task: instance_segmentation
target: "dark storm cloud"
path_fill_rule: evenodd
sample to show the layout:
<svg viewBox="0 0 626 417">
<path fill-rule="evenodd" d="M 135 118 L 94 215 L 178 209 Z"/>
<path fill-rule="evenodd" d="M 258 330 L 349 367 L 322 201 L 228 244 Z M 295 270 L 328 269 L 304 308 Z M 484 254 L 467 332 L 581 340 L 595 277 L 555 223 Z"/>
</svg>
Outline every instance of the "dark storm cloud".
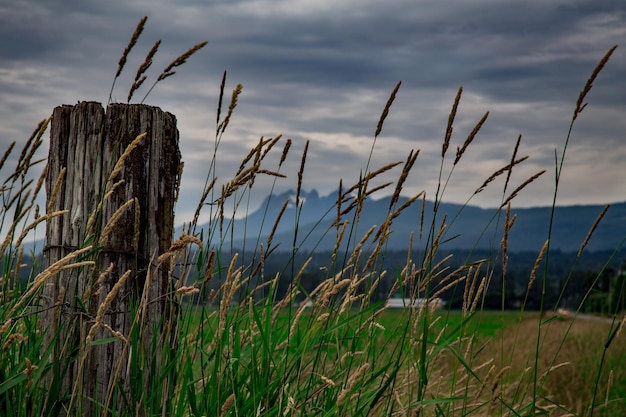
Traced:
<svg viewBox="0 0 626 417">
<path fill-rule="evenodd" d="M 391 90 L 400 79 L 403 83 L 375 149 L 376 164 L 405 159 L 408 149 L 421 148 L 416 173 L 407 187 L 415 192 L 436 180 L 446 120 L 457 90 L 462 84 L 464 91 L 455 127 L 449 158 L 486 111 L 492 113 L 456 171 L 462 175 L 447 188 L 452 201 L 463 201 L 487 176 L 507 163 L 518 135 L 523 135 L 520 153 L 532 156 L 515 178 L 519 183 L 538 170 L 553 168 L 555 150 L 561 150 L 578 93 L 596 64 L 609 47 L 626 37 L 626 3 L 611 1 L 529 1 L 461 0 L 444 2 L 404 0 L 385 1 L 183 1 L 173 5 L 165 1 L 103 2 L 64 1 L 38 2 L 33 0 L 0 9 L 0 117 L 0 140 L 3 146 L 20 134 L 26 138 L 38 120 L 49 115 L 54 106 L 79 100 L 106 100 L 118 60 L 140 16 L 149 15 L 146 27 L 112 96 L 123 102 L 137 67 L 156 38 L 164 41 L 148 75 L 152 81 L 173 58 L 201 40 L 209 40 L 209 45 L 151 93 L 149 102 L 177 114 L 189 185 L 182 194 L 195 203 L 211 151 L 218 88 L 223 69 L 229 71 L 225 106 L 236 83 L 241 82 L 245 87 L 222 147 L 219 177 L 225 179 L 259 137 L 281 134 L 294 139 L 294 153 L 284 169 L 298 172 L 298 151 L 311 139 L 309 187 L 331 192 L 341 177 L 356 177 L 367 159 L 378 118 Z M 593 199 L 612 201 L 626 199 L 626 187 L 600 184 L 623 172 L 624 132 L 626 54 L 620 46 L 587 97 L 590 104 L 577 122 L 570 148 L 571 182 L 594 191 Z M 552 178 L 533 184 L 537 193 L 525 195 L 524 205 L 550 203 L 539 194 L 551 196 Z M 565 188 L 564 202 L 583 201 L 585 193 Z M 608 158 L 601 176 L 593 168 L 604 155 Z M 493 206 L 500 200 L 485 198 L 480 204 Z M 139 101 L 151 83 L 134 96 Z"/>
</svg>

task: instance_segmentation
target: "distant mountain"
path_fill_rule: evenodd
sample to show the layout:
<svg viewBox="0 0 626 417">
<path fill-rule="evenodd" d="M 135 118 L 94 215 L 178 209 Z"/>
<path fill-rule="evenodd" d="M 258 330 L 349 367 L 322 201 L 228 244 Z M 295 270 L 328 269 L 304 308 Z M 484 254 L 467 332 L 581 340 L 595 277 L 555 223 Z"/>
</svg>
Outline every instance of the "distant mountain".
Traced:
<svg viewBox="0 0 626 417">
<path fill-rule="evenodd" d="M 336 201 L 337 193 L 321 197 L 316 190 L 300 192 L 301 210 L 295 210 L 296 191 L 290 190 L 283 193 L 267 196 L 259 209 L 242 219 L 224 221 L 224 242 L 228 247 L 232 243 L 234 248 L 250 250 L 265 243 L 283 204 L 288 200 L 288 205 L 276 229 L 272 245 L 280 244 L 280 250 L 291 250 L 294 244 L 301 250 L 331 251 L 336 243 L 336 231 L 332 225 L 337 215 Z M 497 248 L 501 243 L 505 211 L 448 203 L 440 203 L 434 225 L 437 231 L 446 214 L 446 228 L 443 238 L 443 248 L 464 250 Z M 556 206 L 552 234 L 551 249 L 566 252 L 577 251 L 604 206 L 599 205 Z M 518 216 L 509 235 L 508 251 L 539 251 L 548 236 L 551 207 L 512 209 L 511 215 Z M 425 206 L 421 241 L 420 239 L 421 199 L 405 210 L 394 220 L 386 249 L 393 250 L 405 250 L 413 232 L 414 248 L 424 247 L 433 221 L 433 201 L 427 201 Z M 612 204 L 588 243 L 585 250 L 592 251 L 614 250 L 626 237 L 626 202 Z M 376 199 L 368 199 L 364 205 L 356 230 L 350 243 L 352 247 L 372 225 L 380 226 L 389 213 L 390 197 Z M 205 237 L 210 235 L 217 236 L 219 229 L 217 224 L 198 225 L 197 232 L 202 229 Z M 43 239 L 25 244 L 26 253 L 39 253 L 43 247 Z M 341 217 L 353 226 L 353 211 Z M 407 197 L 400 197 L 394 209 L 406 202 Z M 175 230 L 175 235 L 180 236 L 181 226 Z M 348 241 L 349 227 L 343 242 Z M 343 203 L 342 210 L 348 207 L 348 203 Z M 216 236 L 212 243 L 218 243 Z"/>
<path fill-rule="evenodd" d="M 225 225 L 230 227 L 224 241 L 229 245 L 231 237 L 234 248 L 250 250 L 266 241 L 283 204 L 288 200 L 288 205 L 277 227 L 272 244 L 279 244 L 281 250 L 290 250 L 294 244 L 301 250 L 332 250 L 336 240 L 336 231 L 332 225 L 337 215 L 336 201 L 337 193 L 322 197 L 314 190 L 300 193 L 301 210 L 296 209 L 294 191 L 290 190 L 281 194 L 268 196 L 259 209 L 251 213 L 247 217 L 230 222 L 225 221 Z M 425 205 L 422 234 L 420 241 L 421 200 L 418 200 L 394 220 L 386 248 L 392 250 L 405 250 L 412 232 L 415 249 L 423 247 L 433 225 L 436 232 L 446 214 L 446 227 L 442 240 L 444 249 L 486 249 L 499 247 L 502 238 L 505 211 L 446 203 L 440 203 L 434 224 L 433 221 L 434 202 L 427 201 Z M 552 232 L 551 249 L 567 252 L 577 251 L 604 206 L 599 205 L 556 206 Z M 511 215 L 518 216 L 509 235 L 508 251 L 539 251 L 547 238 L 552 207 L 512 209 Z M 595 231 L 586 248 L 590 251 L 611 250 L 617 248 L 626 237 L 626 202 L 612 204 Z M 373 225 L 380 226 L 389 213 L 390 197 L 376 199 L 368 199 L 364 205 L 355 235 L 357 240 Z M 216 232 L 217 225 L 206 224 L 199 227 L 204 229 L 205 237 L 209 227 Z M 353 225 L 353 211 L 342 217 Z M 393 210 L 407 201 L 407 197 L 400 197 Z M 343 242 L 348 240 L 347 231 Z M 342 210 L 349 204 L 344 203 Z"/>
</svg>

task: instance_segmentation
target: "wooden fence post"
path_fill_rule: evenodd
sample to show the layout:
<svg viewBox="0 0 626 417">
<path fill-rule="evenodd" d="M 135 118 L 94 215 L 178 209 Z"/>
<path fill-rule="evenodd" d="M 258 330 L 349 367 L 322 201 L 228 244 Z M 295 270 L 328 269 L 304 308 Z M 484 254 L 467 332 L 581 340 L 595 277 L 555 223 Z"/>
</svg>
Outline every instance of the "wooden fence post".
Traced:
<svg viewBox="0 0 626 417">
<path fill-rule="evenodd" d="M 160 365 L 163 346 L 168 346 L 175 321 L 167 319 L 172 285 L 167 268 L 157 267 L 157 257 L 170 249 L 174 229 L 174 206 L 178 191 L 180 156 L 175 116 L 158 108 L 145 105 L 110 104 L 105 112 L 100 103 L 85 102 L 72 106 L 59 106 L 53 112 L 46 184 L 48 211 L 69 210 L 67 214 L 50 219 L 47 224 L 45 254 L 46 268 L 78 249 L 91 245 L 90 249 L 72 261 L 92 260 L 96 264 L 62 271 L 50 278 L 44 288 L 42 324 L 44 335 L 44 352 L 53 364 L 49 379 L 49 389 L 59 390 L 59 398 L 65 398 L 66 404 L 56 404 L 59 410 L 72 404 L 69 414 L 101 415 L 105 406 L 119 408 L 129 406 L 133 409 L 146 399 L 133 392 L 130 380 L 137 377 L 149 383 L 151 361 Z M 147 133 L 126 156 L 118 173 L 110 176 L 121 155 L 142 133 Z M 128 339 L 138 337 L 142 357 L 130 358 Z"/>
</svg>

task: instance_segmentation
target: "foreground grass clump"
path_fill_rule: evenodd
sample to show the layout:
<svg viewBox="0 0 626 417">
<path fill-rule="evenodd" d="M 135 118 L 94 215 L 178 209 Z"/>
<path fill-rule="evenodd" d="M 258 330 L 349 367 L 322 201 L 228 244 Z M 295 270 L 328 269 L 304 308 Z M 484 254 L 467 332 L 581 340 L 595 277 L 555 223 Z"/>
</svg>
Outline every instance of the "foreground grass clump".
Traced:
<svg viewBox="0 0 626 417">
<path fill-rule="evenodd" d="M 144 306 L 153 301 L 141 296 L 128 314 L 137 325 L 128 335 L 109 328 L 109 337 L 65 340 L 61 333 L 50 335 L 51 345 L 44 345 L 40 316 L 51 313 L 68 326 L 78 317 L 93 326 L 101 325 L 106 305 L 93 317 L 74 310 L 87 296 L 59 300 L 53 310 L 40 311 L 41 287 L 61 269 L 75 271 L 77 280 L 104 273 L 94 268 L 99 248 L 80 248 L 60 265 L 22 271 L 23 239 L 37 224 L 65 212 L 40 214 L 34 202 L 45 178 L 29 182 L 27 172 L 42 161 L 31 161 L 46 128 L 44 122 L 25 145 L 16 168 L 3 182 L 2 224 L 8 232 L 2 245 L 3 263 L 0 299 L 0 414 L 19 416 L 83 415 L 86 409 L 99 416 L 313 416 L 446 416 L 623 415 L 626 373 L 621 320 L 592 322 L 575 317 L 561 317 L 550 311 L 486 311 L 481 307 L 498 259 L 506 270 L 508 231 L 515 225 L 509 208 L 520 191 L 543 173 L 537 173 L 510 190 L 511 171 L 527 158 L 518 156 L 519 140 L 501 169 L 493 173 L 475 193 L 506 174 L 500 214 L 506 219 L 500 246 L 493 248 L 493 258 L 467 263 L 453 270 L 448 267 L 445 244 L 447 227 L 455 213 L 435 213 L 432 224 L 415 224 L 425 237 L 420 260 L 411 258 L 413 242 L 407 242 L 407 262 L 392 273 L 380 267 L 394 219 L 407 207 L 425 202 L 424 191 L 398 203 L 406 179 L 420 152 L 411 149 L 405 159 L 379 168 L 371 168 L 375 145 L 399 88 L 399 82 L 386 104 L 375 130 L 371 153 L 362 174 L 346 187 L 341 180 L 335 206 L 327 208 L 337 216 L 328 232 L 336 237 L 335 251 L 327 261 L 325 279 L 313 288 L 305 281 L 309 260 L 296 264 L 297 243 L 307 236 L 294 235 L 293 258 L 285 260 L 284 274 L 290 273 L 289 288 L 278 296 L 281 274 L 266 277 L 264 265 L 274 252 L 273 233 L 255 246 L 252 254 L 237 253 L 225 245 L 239 207 L 244 207 L 253 185 L 265 177 L 278 182 L 292 143 L 278 138 L 263 138 L 244 158 L 233 179 L 219 184 L 214 172 L 218 150 L 242 90 L 236 86 L 225 116 L 219 101 L 213 159 L 195 215 L 168 253 L 159 254 L 154 263 L 170 271 L 171 292 L 165 295 L 173 309 L 156 330 L 140 326 Z M 95 398 L 76 380 L 64 385 L 70 371 L 98 345 L 122 343 L 127 354 L 111 359 L 128 382 L 122 385 L 112 374 L 106 398 Z M 450 156 L 453 125 L 462 92 L 461 88 L 454 102 L 442 144 L 440 184 L 434 193 L 435 212 L 455 169 L 488 117 L 488 112 Z M 393 189 L 386 220 L 379 226 L 360 223 L 360 214 L 365 201 L 386 188 Z M 449 311 L 414 302 L 418 299 L 435 300 L 452 286 L 463 292 L 462 310 Z M 545 285 L 539 265 L 548 255 L 550 231 L 546 231 L 548 240 L 539 253 L 527 286 Z M 602 60 L 581 92 L 571 123 L 583 112 L 585 97 L 614 48 Z M 302 149 L 294 204 L 299 211 L 309 143 Z M 389 310 L 387 299 L 399 295 L 408 300 L 409 308 Z M 568 140 L 568 136 L 556 171 L 555 198 Z M 165 78 L 190 55 L 188 51 L 163 72 Z M 380 183 L 381 176 L 399 170 L 395 182 Z M 201 230 L 197 221 L 208 210 L 209 226 Z M 51 361 L 51 346 L 58 346 L 65 355 Z M 380 292 L 382 282 L 390 283 L 381 300 L 373 295 Z M 140 70 L 128 97 L 141 85 Z M 270 154 L 279 162 L 268 168 Z M 12 150 L 12 146 L 0 163 L 0 170 Z M 150 63 L 158 42 L 145 60 Z M 20 289 L 20 273 L 28 285 Z M 283 212 L 269 222 L 280 223 Z M 117 297 L 113 288 L 106 299 Z M 219 95 L 224 96 L 226 76 Z M 108 289 L 88 288 L 88 292 Z"/>
</svg>

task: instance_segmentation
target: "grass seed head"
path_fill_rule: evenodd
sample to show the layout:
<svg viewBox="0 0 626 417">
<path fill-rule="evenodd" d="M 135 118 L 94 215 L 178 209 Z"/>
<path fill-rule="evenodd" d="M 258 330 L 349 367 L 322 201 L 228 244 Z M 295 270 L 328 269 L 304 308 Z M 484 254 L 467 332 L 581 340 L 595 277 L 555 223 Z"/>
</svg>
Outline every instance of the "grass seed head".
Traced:
<svg viewBox="0 0 626 417">
<path fill-rule="evenodd" d="M 116 73 L 115 78 L 119 77 L 127 61 L 127 58 L 130 52 L 136 44 L 140 36 L 144 29 L 147 20 L 147 16 L 144 16 L 138 23 L 135 30 L 132 35 L 130 40 L 128 44 L 124 50 L 122 55 L 118 63 L 118 68 Z"/>
</svg>

